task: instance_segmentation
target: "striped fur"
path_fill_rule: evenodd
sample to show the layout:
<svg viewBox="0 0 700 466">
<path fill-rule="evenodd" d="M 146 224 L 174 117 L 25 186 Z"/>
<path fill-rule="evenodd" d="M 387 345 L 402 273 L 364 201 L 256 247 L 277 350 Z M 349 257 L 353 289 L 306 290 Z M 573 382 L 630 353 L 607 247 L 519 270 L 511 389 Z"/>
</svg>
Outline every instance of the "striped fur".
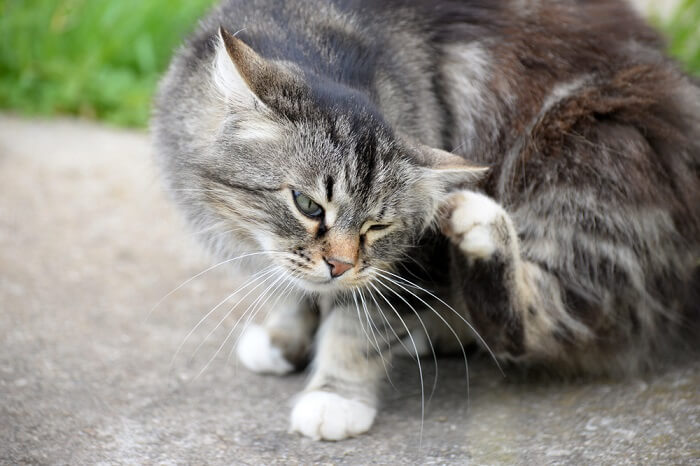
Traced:
<svg viewBox="0 0 700 466">
<path fill-rule="evenodd" d="M 174 60 L 160 87 L 153 124 L 157 157 L 172 196 L 195 228 L 204 230 L 205 244 L 223 258 L 264 251 L 242 267 L 251 274 L 267 270 L 287 287 L 270 289 L 277 295 L 265 325 L 245 335 L 238 354 L 252 370 L 282 373 L 303 367 L 313 355 L 313 376 L 292 414 L 292 428 L 309 437 L 336 440 L 366 432 L 375 418 L 378 390 L 393 350 L 422 354 L 428 350 L 454 351 L 474 340 L 502 360 L 544 367 L 563 373 L 629 373 L 647 369 L 693 346 L 687 336 L 700 320 L 700 88 L 661 52 L 661 39 L 621 0 L 563 1 L 418 0 L 316 0 L 289 2 L 226 0 L 213 11 Z M 294 192 L 303 192 L 324 209 L 321 218 L 308 218 L 295 206 Z M 330 277 L 326 260 L 340 254 L 353 266 L 340 277 Z"/>
</svg>

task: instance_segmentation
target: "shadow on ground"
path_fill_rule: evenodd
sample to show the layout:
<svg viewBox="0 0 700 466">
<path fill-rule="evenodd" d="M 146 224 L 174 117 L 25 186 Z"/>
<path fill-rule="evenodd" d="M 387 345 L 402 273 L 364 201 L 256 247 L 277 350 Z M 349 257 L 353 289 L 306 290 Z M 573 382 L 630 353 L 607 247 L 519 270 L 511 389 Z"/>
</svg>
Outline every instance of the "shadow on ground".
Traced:
<svg viewBox="0 0 700 466">
<path fill-rule="evenodd" d="M 700 364 L 696 363 L 646 380 L 568 384 L 515 382 L 513 377 L 502 378 L 489 360 L 471 361 L 469 404 L 466 395 L 465 369 L 461 360 L 441 360 L 437 390 L 426 408 L 421 435 L 421 404 L 417 367 L 408 359 L 393 371 L 394 388 L 388 386 L 385 407 L 370 435 L 338 443 L 317 443 L 286 432 L 291 397 L 304 386 L 304 375 L 275 378 L 252 375 L 226 358 L 230 345 L 194 380 L 226 336 L 227 326 L 214 333 L 194 355 L 213 324 L 205 325 L 186 342 L 171 368 L 171 360 L 182 340 L 203 314 L 236 287 L 237 279 L 217 269 L 177 291 L 147 318 L 151 306 L 185 279 L 206 268 L 209 262 L 201 256 L 162 194 L 150 161 L 147 136 L 72 121 L 40 122 L 0 116 L 0 462 L 5 464 L 40 463 L 92 464 L 97 463 L 237 464 L 242 463 L 522 463 L 690 463 L 700 461 Z M 434 367 L 426 360 L 426 386 L 431 386 Z"/>
</svg>

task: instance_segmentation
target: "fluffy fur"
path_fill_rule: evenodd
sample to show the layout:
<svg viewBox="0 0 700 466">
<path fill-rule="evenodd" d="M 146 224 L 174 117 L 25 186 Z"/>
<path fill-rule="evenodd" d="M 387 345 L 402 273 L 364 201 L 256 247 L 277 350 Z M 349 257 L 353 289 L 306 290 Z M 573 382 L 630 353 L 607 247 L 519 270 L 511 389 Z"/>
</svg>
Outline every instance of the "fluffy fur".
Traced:
<svg viewBox="0 0 700 466">
<path fill-rule="evenodd" d="M 205 243 L 225 260 L 248 253 L 244 267 L 273 299 L 255 303 L 269 315 L 264 326 L 251 328 L 238 348 L 242 362 L 255 371 L 281 373 L 304 367 L 313 355 L 313 376 L 293 411 L 292 428 L 310 437 L 336 440 L 368 431 L 376 413 L 377 393 L 392 346 L 417 354 L 475 341 L 501 359 L 568 372 L 637 372 L 682 346 L 682 335 L 698 321 L 700 236 L 700 89 L 662 53 L 659 37 L 621 1 L 502 1 L 314 0 L 299 2 L 227 0 L 212 12 L 174 60 L 160 88 L 153 125 L 158 160 L 173 197 L 195 228 L 205 231 Z M 321 217 L 308 217 L 295 204 L 295 193 L 303 193 L 323 208 Z M 348 271 L 334 278 L 332 263 L 349 265 Z"/>
</svg>

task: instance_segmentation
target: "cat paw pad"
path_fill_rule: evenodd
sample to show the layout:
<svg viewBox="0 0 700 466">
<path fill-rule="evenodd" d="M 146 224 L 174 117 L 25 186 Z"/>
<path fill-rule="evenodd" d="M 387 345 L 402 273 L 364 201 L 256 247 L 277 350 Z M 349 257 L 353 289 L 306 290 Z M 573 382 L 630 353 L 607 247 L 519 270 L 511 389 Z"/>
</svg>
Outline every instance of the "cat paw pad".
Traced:
<svg viewBox="0 0 700 466">
<path fill-rule="evenodd" d="M 319 391 L 312 391 L 302 395 L 295 405 L 291 415 L 291 431 L 300 433 L 315 440 L 340 440 L 358 435 L 368 431 L 372 424 L 376 414 L 376 409 L 363 402 L 348 399 L 334 393 Z"/>
<path fill-rule="evenodd" d="M 262 327 L 252 323 L 242 336 L 237 348 L 238 357 L 243 364 L 249 369 L 254 372 L 280 375 L 289 373 L 294 369 L 293 365 L 285 359 L 281 349 L 272 344 L 268 332 Z"/>
</svg>

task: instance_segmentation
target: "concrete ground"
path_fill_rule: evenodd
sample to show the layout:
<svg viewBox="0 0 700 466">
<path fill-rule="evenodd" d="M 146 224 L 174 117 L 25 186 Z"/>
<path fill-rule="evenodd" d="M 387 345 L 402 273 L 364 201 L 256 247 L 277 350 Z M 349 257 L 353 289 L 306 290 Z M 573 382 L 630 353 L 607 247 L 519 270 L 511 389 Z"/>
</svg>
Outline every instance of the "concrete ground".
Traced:
<svg viewBox="0 0 700 466">
<path fill-rule="evenodd" d="M 290 400 L 304 385 L 304 374 L 278 378 L 253 375 L 223 355 L 215 359 L 199 378 L 193 379 L 218 348 L 233 320 L 202 345 L 214 319 L 193 335 L 170 367 L 177 348 L 201 316 L 236 286 L 237 280 L 227 271 L 215 269 L 172 294 L 147 318 L 153 304 L 184 280 L 212 264 L 200 254 L 162 193 L 150 160 L 146 133 L 119 131 L 73 120 L 34 121 L 0 115 L 0 464 L 164 464 L 383 463 L 565 464 L 700 463 L 700 362 L 645 379 L 581 383 L 517 382 L 515 376 L 501 377 L 488 360 L 472 360 L 468 404 L 464 366 L 459 359 L 441 360 L 437 390 L 426 409 L 421 438 L 421 409 L 417 369 L 410 360 L 398 365 L 384 407 L 370 434 L 339 443 L 318 443 L 286 432 Z M 429 359 L 427 377 L 433 373 Z"/>
</svg>

